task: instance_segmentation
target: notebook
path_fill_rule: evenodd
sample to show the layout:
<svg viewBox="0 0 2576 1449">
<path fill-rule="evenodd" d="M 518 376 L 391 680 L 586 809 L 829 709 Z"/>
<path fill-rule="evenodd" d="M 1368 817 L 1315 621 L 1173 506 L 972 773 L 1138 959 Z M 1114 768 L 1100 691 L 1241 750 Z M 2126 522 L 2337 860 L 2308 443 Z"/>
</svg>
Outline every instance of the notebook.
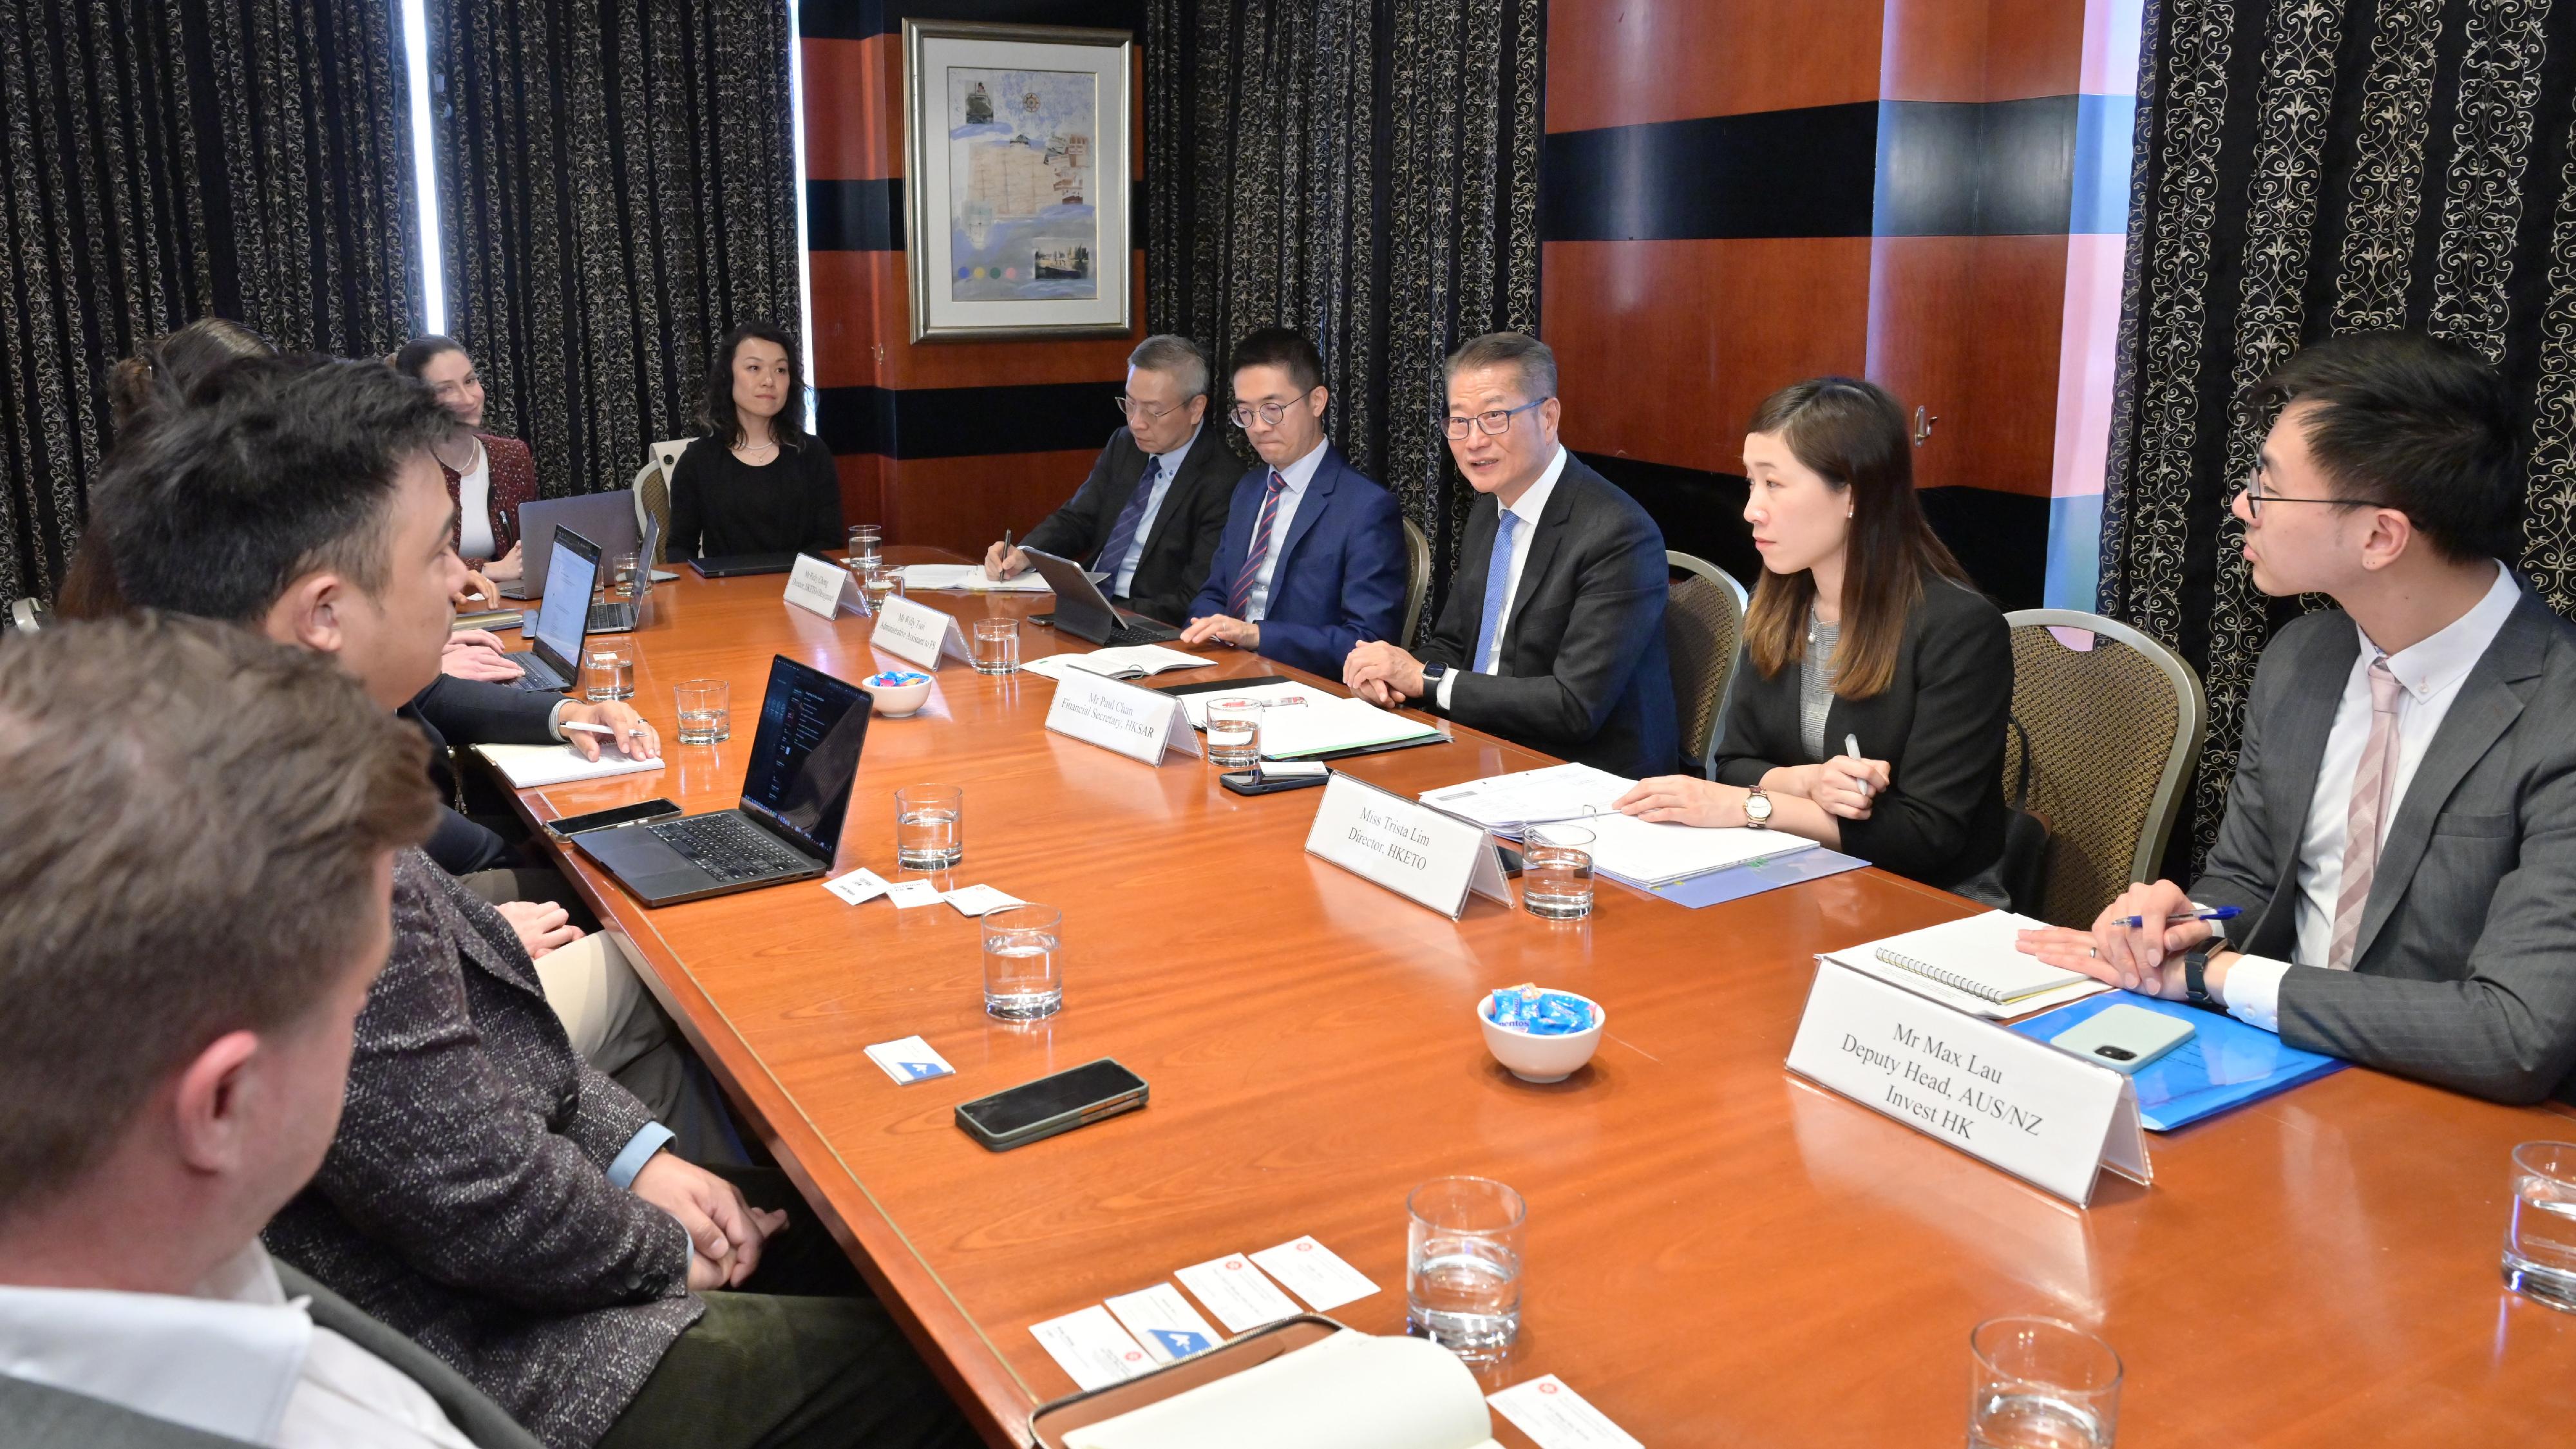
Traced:
<svg viewBox="0 0 2576 1449">
<path fill-rule="evenodd" d="M 1139 645 L 1095 650 L 1086 654 L 1059 653 L 1032 660 L 1021 666 L 1028 671 L 1059 679 L 1065 670 L 1077 670 L 1111 678 L 1132 680 L 1176 669 L 1213 667 L 1213 660 L 1154 645 Z"/>
<path fill-rule="evenodd" d="M 2091 980 L 2083 974 L 2051 966 L 2017 950 L 2016 932 L 2047 928 L 2047 923 L 2003 911 L 1991 911 L 1869 943 L 1865 950 L 1878 961 L 1993 1004 L 2004 1005 Z"/>
<path fill-rule="evenodd" d="M 545 745 L 484 744 L 472 747 L 501 771 L 515 788 L 529 789 L 663 768 L 663 761 L 657 757 L 638 760 L 625 757 L 613 749 L 603 749 L 598 761 L 586 760 L 570 745 Z"/>
</svg>

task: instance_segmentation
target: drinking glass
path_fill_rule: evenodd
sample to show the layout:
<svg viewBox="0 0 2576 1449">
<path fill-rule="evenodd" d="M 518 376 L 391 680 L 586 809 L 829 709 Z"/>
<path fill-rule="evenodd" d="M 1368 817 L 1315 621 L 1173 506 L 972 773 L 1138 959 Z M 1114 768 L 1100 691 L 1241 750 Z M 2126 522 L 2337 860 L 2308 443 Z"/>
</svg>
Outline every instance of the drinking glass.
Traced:
<svg viewBox="0 0 2576 1449">
<path fill-rule="evenodd" d="M 1593 909 L 1593 863 L 1591 851 L 1595 838 L 1592 831 L 1571 825 L 1553 824 L 1528 828 L 1523 843 L 1522 901 L 1525 909 L 1534 916 L 1554 920 L 1572 920 L 1587 917 Z"/>
<path fill-rule="evenodd" d="M 630 699 L 634 694 L 633 653 L 631 644 L 622 640 L 591 639 L 583 647 L 582 687 L 585 700 L 601 702 Z"/>
<path fill-rule="evenodd" d="M 2513 1151 L 2513 1197 L 2505 1237 L 2502 1265 L 2505 1284 L 2541 1303 L 2565 1311 L 2576 1311 L 2576 1144 L 2548 1141 L 2520 1143 Z"/>
<path fill-rule="evenodd" d="M 1519 1327 L 1526 1204 L 1515 1190 L 1499 1182 L 1469 1175 L 1437 1178 L 1418 1186 L 1408 1197 L 1407 1331 L 1440 1344 L 1470 1363 L 1489 1361 L 1507 1354 Z"/>
<path fill-rule="evenodd" d="M 1000 618 L 975 621 L 973 628 L 973 666 L 977 672 L 992 675 L 1012 674 L 1019 669 L 1019 635 L 1017 619 Z"/>
<path fill-rule="evenodd" d="M 601 576 L 606 597 L 616 600 L 632 600 L 635 593 L 636 574 L 639 555 L 634 550 L 610 555 L 605 561 Z"/>
<path fill-rule="evenodd" d="M 990 1016 L 1007 1021 L 1037 1020 L 1054 1015 L 1062 1005 L 1061 911 L 1044 905 L 1017 905 L 990 910 L 981 917 L 985 1009 Z"/>
<path fill-rule="evenodd" d="M 727 680 L 695 679 L 678 682 L 674 687 L 679 742 L 683 744 L 714 744 L 730 738 L 729 686 Z"/>
<path fill-rule="evenodd" d="M 880 564 L 882 548 L 880 524 L 861 524 L 848 527 L 846 566 L 863 577 L 867 572 Z"/>
<path fill-rule="evenodd" d="M 1253 767 L 1259 756 L 1258 739 L 1264 704 L 1258 699 L 1231 698 L 1214 701 L 1207 707 L 1205 741 L 1208 758 L 1214 764 L 1227 770 Z"/>
<path fill-rule="evenodd" d="M 862 574 L 862 581 L 871 613 L 881 612 L 888 598 L 902 596 L 904 592 L 900 570 L 872 563 Z"/>
<path fill-rule="evenodd" d="M 2102 1339 L 2068 1323 L 2043 1317 L 2011 1316 L 1987 1320 L 1971 1331 L 1972 1383 L 1968 1436 L 1969 1449 L 2112 1449 L 2123 1368 L 2118 1356 Z"/>
<path fill-rule="evenodd" d="M 945 785 L 922 785 L 900 788 L 895 793 L 897 862 L 900 868 L 925 871 L 952 868 L 962 860 L 963 788 Z"/>
</svg>

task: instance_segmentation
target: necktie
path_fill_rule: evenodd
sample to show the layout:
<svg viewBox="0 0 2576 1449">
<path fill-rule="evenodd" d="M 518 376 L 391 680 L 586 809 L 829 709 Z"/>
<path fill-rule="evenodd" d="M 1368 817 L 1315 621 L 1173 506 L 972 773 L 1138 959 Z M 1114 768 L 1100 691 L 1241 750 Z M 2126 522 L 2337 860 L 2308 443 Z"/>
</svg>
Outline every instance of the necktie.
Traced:
<svg viewBox="0 0 2576 1449">
<path fill-rule="evenodd" d="M 1284 478 L 1274 470 L 1271 474 L 1264 499 L 1257 515 L 1244 563 L 1229 593 L 1229 612 L 1232 617 L 1250 622 L 1247 615 L 1255 582 L 1270 549 L 1270 538 L 1277 502 L 1286 487 Z"/>
<path fill-rule="evenodd" d="M 2370 665 L 2367 676 L 2372 698 L 2371 726 L 2352 785 L 2340 887 L 2333 919 L 2327 965 L 2336 970 L 2352 970 L 2358 933 L 2370 893 L 2381 844 L 2381 832 L 2397 770 L 2400 744 L 2395 717 L 2401 689 L 2383 654 Z"/>
<path fill-rule="evenodd" d="M 1123 568 L 1128 552 L 1134 544 L 1160 468 L 1159 457 L 1149 455 L 1143 472 L 1129 499 L 1115 520 L 1109 538 L 1090 567 L 1112 574 L 1113 592 L 1124 592 L 1121 581 L 1117 576 Z"/>
<path fill-rule="evenodd" d="M 1506 602 L 1515 531 L 1520 520 L 1516 513 L 1504 508 L 1501 513 L 1490 557 L 1476 650 L 1471 667 L 1483 673 L 1499 664 L 1492 656 L 1499 646 L 1499 627 Z"/>
</svg>

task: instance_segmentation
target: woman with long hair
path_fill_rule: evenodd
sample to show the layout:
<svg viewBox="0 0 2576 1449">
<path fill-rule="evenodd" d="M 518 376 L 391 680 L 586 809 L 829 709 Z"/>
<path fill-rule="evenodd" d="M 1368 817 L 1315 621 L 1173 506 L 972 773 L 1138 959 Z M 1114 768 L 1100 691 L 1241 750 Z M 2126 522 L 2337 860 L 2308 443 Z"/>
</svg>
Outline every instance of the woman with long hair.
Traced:
<svg viewBox="0 0 2576 1449">
<path fill-rule="evenodd" d="M 436 453 L 451 499 L 459 503 L 458 552 L 479 575 L 496 582 L 520 578 L 524 560 L 517 526 L 518 508 L 540 496 L 531 450 L 523 441 L 484 431 L 486 390 L 472 359 L 459 342 L 439 334 L 413 338 L 391 357 L 395 370 L 429 385 L 439 400 L 465 427 Z"/>
<path fill-rule="evenodd" d="M 805 430 L 801 368 L 792 338 L 780 327 L 755 321 L 733 328 L 715 345 L 707 377 L 705 411 L 708 433 L 691 443 L 676 464 L 670 483 L 670 524 L 664 554 L 671 559 L 838 549 L 846 539 L 838 475 L 823 443 Z"/>
<path fill-rule="evenodd" d="M 1743 452 L 1751 491 L 1744 514 L 1765 567 L 1753 597 L 1717 753 L 1714 782 L 1674 775 L 1644 781 L 1619 802 L 1622 810 L 1649 820 L 1786 830 L 1917 880 L 1999 906 L 2006 904 L 1998 873 L 2007 822 L 2000 776 L 2013 680 L 2008 628 L 1928 525 L 1914 491 L 1904 414 L 1893 396 L 1865 381 L 1827 376 L 1782 389 L 1755 412 Z"/>
</svg>

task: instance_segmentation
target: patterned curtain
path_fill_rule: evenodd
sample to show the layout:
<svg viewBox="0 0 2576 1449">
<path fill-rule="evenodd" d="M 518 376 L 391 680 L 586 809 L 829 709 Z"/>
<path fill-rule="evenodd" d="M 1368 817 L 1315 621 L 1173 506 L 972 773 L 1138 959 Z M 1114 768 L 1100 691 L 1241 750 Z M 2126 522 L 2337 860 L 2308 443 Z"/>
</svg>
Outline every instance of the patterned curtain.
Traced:
<svg viewBox="0 0 2576 1449">
<path fill-rule="evenodd" d="M 2170 871 L 2195 865 L 2213 839 L 2238 751 L 2242 711 L 2259 653 L 2277 626 L 2323 600 L 2269 600 L 2253 587 L 2227 500 L 2248 475 L 2268 420 L 2245 407 L 2248 388 L 2311 340 L 2346 331 L 2415 326 L 2470 345 L 2498 365 L 2523 403 L 2531 452 L 2524 566 L 2561 614 L 2576 614 L 2576 132 L 2576 4 L 2521 0 L 2148 0 L 2119 365 L 2103 528 L 2100 608 L 2177 646 L 2208 685 L 2211 728 Z"/>
<path fill-rule="evenodd" d="M 1500 328 L 1537 329 L 1539 300 L 1537 218 L 1545 0 L 1151 0 L 1145 41 L 1148 325 L 1195 338 L 1222 364 L 1233 340 L 1263 325 L 1297 326 L 1319 343 L 1331 392 L 1329 432 L 1358 468 L 1387 485 L 1433 542 L 1435 595 L 1452 571 L 1467 495 L 1440 434 L 1442 358 L 1464 338 Z M 1250 460 L 1249 445 L 1229 427 L 1237 451 Z"/>
<path fill-rule="evenodd" d="M 0 599 L 53 593 L 83 524 L 87 490 L 109 438 L 103 386 L 112 364 L 168 331 L 210 313 L 239 320 L 287 349 L 381 356 L 409 333 L 421 299 L 416 229 L 410 216 L 411 150 L 394 7 L 384 0 L 7 0 L 0 4 Z"/>
<path fill-rule="evenodd" d="M 488 426 L 531 444 L 543 493 L 552 496 L 629 487 L 652 442 L 693 433 L 709 348 L 735 323 L 764 319 L 797 330 L 801 303 L 785 0 L 590 0 L 569 6 L 530 0 L 430 0 L 433 134 L 453 333 L 470 352 L 488 388 Z"/>
</svg>

